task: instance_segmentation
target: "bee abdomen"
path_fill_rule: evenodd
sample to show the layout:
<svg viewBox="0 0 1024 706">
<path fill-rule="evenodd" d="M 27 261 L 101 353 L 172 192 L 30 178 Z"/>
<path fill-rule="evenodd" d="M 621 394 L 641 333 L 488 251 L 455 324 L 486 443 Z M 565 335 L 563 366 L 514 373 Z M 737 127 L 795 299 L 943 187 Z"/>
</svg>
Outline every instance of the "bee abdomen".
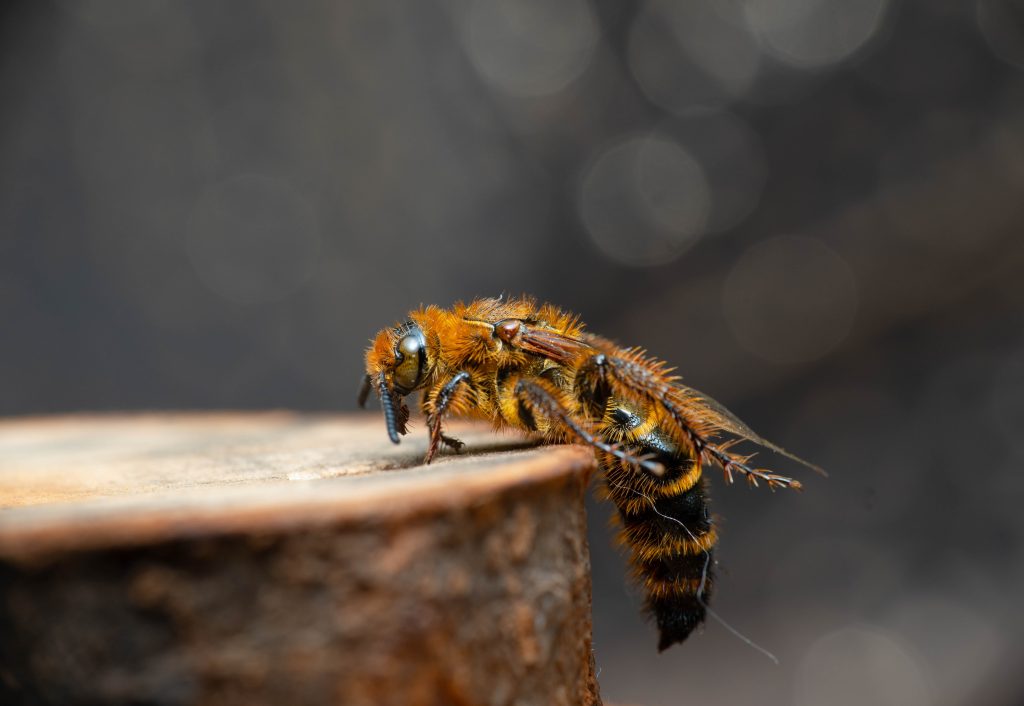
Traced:
<svg viewBox="0 0 1024 706">
<path fill-rule="evenodd" d="M 630 549 L 634 573 L 645 589 L 647 610 L 655 617 L 659 631 L 659 651 L 684 640 L 705 619 L 707 603 L 713 586 L 713 549 L 717 538 L 708 509 L 700 464 L 667 443 L 659 429 L 654 430 L 626 444 L 632 454 L 654 454 L 667 471 L 659 480 L 632 468 L 606 462 L 606 479 L 610 495 L 617 505 L 622 526 L 620 538 Z"/>
<path fill-rule="evenodd" d="M 633 538 L 634 570 L 643 583 L 647 594 L 646 607 L 655 617 L 659 630 L 659 652 L 686 639 L 693 630 L 704 621 L 713 582 L 713 549 L 716 537 L 707 508 L 703 481 L 699 479 L 690 488 L 677 495 L 658 498 L 647 513 L 624 518 L 624 531 Z"/>
</svg>

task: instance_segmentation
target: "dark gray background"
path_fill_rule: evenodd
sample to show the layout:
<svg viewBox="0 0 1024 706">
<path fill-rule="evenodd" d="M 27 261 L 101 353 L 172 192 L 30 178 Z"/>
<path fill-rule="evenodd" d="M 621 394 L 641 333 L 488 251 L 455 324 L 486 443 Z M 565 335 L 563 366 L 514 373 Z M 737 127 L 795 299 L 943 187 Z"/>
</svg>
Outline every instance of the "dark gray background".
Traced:
<svg viewBox="0 0 1024 706">
<path fill-rule="evenodd" d="M 662 356 L 768 437 L 829 469 L 827 481 L 779 461 L 806 482 L 803 495 L 725 487 L 714 473 L 713 498 L 722 523 L 717 613 L 782 661 L 778 667 L 717 624 L 660 657 L 604 523 L 609 506 L 591 507 L 596 656 L 606 699 L 645 704 L 1016 704 L 1024 701 L 1024 521 L 1024 240 L 1024 7 L 999 0 L 793 0 L 670 2 L 375 3 L 163 2 L 7 3 L 0 38 L 0 414 L 163 408 L 352 409 L 366 340 L 418 304 L 526 291 L 579 312 L 594 330 Z"/>
</svg>

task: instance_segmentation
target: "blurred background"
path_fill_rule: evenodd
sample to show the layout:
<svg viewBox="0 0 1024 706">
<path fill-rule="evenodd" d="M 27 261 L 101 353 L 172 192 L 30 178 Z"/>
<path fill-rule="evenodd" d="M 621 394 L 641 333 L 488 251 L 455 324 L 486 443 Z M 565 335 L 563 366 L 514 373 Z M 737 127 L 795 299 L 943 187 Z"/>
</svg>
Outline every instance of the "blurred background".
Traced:
<svg viewBox="0 0 1024 706">
<path fill-rule="evenodd" d="M 525 291 L 579 312 L 593 330 L 661 356 L 769 438 L 828 468 L 828 480 L 779 462 L 806 483 L 804 494 L 774 493 L 711 481 L 722 537 L 716 612 L 778 658 L 778 667 L 717 623 L 661 656 L 604 522 L 611 506 L 591 506 L 596 658 L 605 699 L 625 704 L 1024 704 L 1024 472 L 1024 3 L 999 0 L 797 0 L 422 2 L 125 2 L 5 3 L 0 20 L 0 415 L 159 408 L 354 409 L 364 347 L 373 333 L 420 304 Z"/>
</svg>

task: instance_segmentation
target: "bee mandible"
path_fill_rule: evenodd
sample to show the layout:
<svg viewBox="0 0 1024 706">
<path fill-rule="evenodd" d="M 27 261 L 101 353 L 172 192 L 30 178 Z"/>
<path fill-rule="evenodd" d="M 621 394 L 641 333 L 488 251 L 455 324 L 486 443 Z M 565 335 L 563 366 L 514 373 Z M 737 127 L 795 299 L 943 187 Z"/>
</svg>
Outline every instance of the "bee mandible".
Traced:
<svg viewBox="0 0 1024 706">
<path fill-rule="evenodd" d="M 430 463 L 442 445 L 458 450 L 464 445 L 443 432 L 444 419 L 453 416 L 483 419 L 501 427 L 535 432 L 547 443 L 577 442 L 594 448 L 604 475 L 606 493 L 617 506 L 621 541 L 630 548 L 633 571 L 645 588 L 647 609 L 659 628 L 659 652 L 683 640 L 704 621 L 715 582 L 713 552 L 718 537 L 707 504 L 702 468 L 720 466 L 728 483 L 742 475 L 753 486 L 800 489 L 799 481 L 755 466 L 731 448 L 740 441 L 749 441 L 821 471 L 764 439 L 710 397 L 682 384 L 666 365 L 637 348 L 625 348 L 586 331 L 576 316 L 525 297 L 514 299 L 482 299 L 448 309 L 428 305 L 410 313 L 406 322 L 378 332 L 366 354 L 366 375 L 358 402 L 363 406 L 372 388 L 380 397 L 389 437 L 396 444 L 408 430 L 409 410 L 403 399 L 417 390 L 430 437 L 425 462 Z"/>
</svg>

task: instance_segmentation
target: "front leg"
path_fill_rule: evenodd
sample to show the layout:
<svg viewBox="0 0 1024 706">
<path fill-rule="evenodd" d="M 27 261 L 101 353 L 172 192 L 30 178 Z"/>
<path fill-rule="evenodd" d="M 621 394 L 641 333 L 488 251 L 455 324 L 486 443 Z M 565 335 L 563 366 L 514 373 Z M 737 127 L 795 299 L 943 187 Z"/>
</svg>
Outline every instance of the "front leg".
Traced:
<svg viewBox="0 0 1024 706">
<path fill-rule="evenodd" d="M 470 377 L 469 372 L 461 371 L 454 376 L 440 388 L 434 397 L 432 410 L 427 417 L 427 423 L 430 433 L 428 450 L 425 459 L 425 464 L 429 464 L 436 453 L 442 442 L 456 450 L 460 450 L 464 446 L 461 441 L 447 436 L 442 433 L 442 422 L 445 414 L 454 399 L 460 385 L 469 383 Z"/>
</svg>

